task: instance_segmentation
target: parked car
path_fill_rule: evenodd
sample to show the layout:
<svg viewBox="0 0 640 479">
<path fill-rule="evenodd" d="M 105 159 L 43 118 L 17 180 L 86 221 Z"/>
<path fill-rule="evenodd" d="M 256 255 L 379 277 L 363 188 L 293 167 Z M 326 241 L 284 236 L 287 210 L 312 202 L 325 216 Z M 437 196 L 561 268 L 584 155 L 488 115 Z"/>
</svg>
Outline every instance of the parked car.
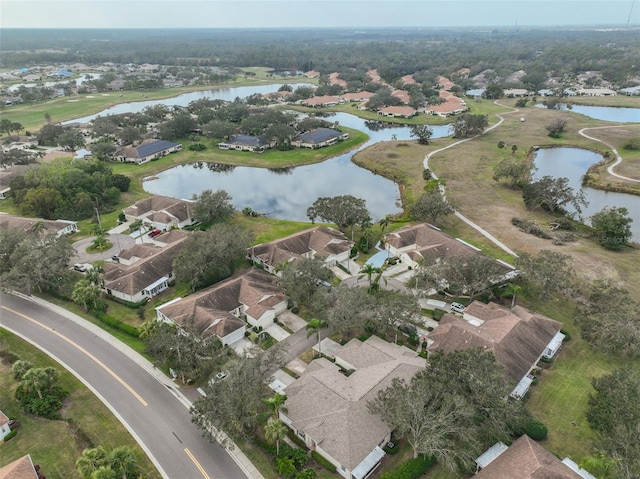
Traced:
<svg viewBox="0 0 640 479">
<path fill-rule="evenodd" d="M 117 255 L 113 255 L 111 258 L 111 260 L 115 262 L 119 262 L 119 256 Z"/>
<path fill-rule="evenodd" d="M 451 311 L 459 313 L 463 313 L 465 309 L 465 306 L 460 303 L 456 302 L 452 302 L 450 307 Z"/>
<path fill-rule="evenodd" d="M 75 271 L 82 272 L 86 272 L 87 270 L 87 266 L 84 264 L 76 263 L 73 268 Z"/>
<path fill-rule="evenodd" d="M 157 228 L 148 233 L 148 235 L 151 239 L 152 238 L 156 236 L 157 236 L 163 232 L 161 230 Z"/>
</svg>

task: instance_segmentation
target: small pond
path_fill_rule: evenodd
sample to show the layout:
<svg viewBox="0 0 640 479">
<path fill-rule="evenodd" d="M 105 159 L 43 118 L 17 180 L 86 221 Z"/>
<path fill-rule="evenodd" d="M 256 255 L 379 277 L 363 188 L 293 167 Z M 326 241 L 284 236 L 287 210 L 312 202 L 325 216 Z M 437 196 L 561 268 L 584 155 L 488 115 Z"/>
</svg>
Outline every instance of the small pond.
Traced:
<svg viewBox="0 0 640 479">
<path fill-rule="evenodd" d="M 389 127 L 383 124 L 368 122 L 351 114 L 337 113 L 324 118 L 332 122 L 338 121 L 340 125 L 366 132 L 371 137 L 366 143 L 355 150 L 319 163 L 287 169 L 270 170 L 262 168 L 242 167 L 225 167 L 221 165 L 201 163 L 177 166 L 158 174 L 155 179 L 142 183 L 146 192 L 187 199 L 207 189 L 223 189 L 232 196 L 234 205 L 238 210 L 247 207 L 274 218 L 307 222 L 306 209 L 319 197 L 327 197 L 348 194 L 366 200 L 367 206 L 374 220 L 378 220 L 388 214 L 401 212 L 399 187 L 394 182 L 355 165 L 350 159 L 356 152 L 379 141 L 400 140 L 410 140 L 410 128 L 405 126 Z M 449 126 L 433 126 L 433 138 L 449 136 Z M 240 153 L 248 156 L 256 153 Z"/>
<path fill-rule="evenodd" d="M 606 207 L 626 207 L 633 222 L 631 226 L 634 242 L 640 242 L 640 196 L 614 192 L 608 192 L 587 187 L 582 188 L 581 181 L 589 166 L 603 160 L 601 155 L 588 150 L 577 148 L 550 148 L 538 150 L 534 162 L 537 169 L 533 175 L 534 180 L 546 176 L 551 176 L 555 178 L 563 177 L 568 178 L 570 186 L 576 191 L 582 189 L 589 204 L 581 213 L 588 224 L 591 216 Z"/>
<path fill-rule="evenodd" d="M 573 104 L 569 107 L 565 104 L 560 104 L 559 107 L 562 110 L 567 110 L 587 116 L 594 119 L 606 121 L 623 123 L 640 122 L 640 108 L 633 108 L 613 107 L 599 106 L 581 105 Z M 536 107 L 546 108 L 547 107 L 541 104 L 536 104 Z"/>
</svg>

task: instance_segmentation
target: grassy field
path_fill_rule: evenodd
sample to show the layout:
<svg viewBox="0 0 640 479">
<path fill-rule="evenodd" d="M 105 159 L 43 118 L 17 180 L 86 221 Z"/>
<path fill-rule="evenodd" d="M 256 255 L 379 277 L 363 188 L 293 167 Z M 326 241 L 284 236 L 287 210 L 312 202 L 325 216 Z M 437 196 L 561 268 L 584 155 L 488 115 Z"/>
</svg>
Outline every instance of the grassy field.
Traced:
<svg viewBox="0 0 640 479">
<path fill-rule="evenodd" d="M 17 385 L 11 374 L 9 365 L 0 363 L 0 403 L 5 414 L 22 422 L 17 437 L 1 445 L 0 466 L 5 465 L 29 452 L 34 462 L 41 465 L 43 471 L 49 479 L 69 479 L 80 478 L 75 468 L 75 460 L 81 455 L 82 450 L 74 439 L 65 420 L 54 421 L 23 414 L 14 399 L 15 390 Z M 24 341 L 0 328 L 0 342 L 2 347 L 31 362 L 37 367 L 54 367 L 60 374 L 60 385 L 71 394 L 63 406 L 63 418 L 68 421 L 72 420 L 90 439 L 94 445 L 102 445 L 109 449 L 123 445 L 131 447 L 136 453 L 139 464 L 145 472 L 144 477 L 148 479 L 160 479 L 158 472 L 124 427 L 111 413 L 106 406 L 74 377 L 46 355 Z"/>
</svg>

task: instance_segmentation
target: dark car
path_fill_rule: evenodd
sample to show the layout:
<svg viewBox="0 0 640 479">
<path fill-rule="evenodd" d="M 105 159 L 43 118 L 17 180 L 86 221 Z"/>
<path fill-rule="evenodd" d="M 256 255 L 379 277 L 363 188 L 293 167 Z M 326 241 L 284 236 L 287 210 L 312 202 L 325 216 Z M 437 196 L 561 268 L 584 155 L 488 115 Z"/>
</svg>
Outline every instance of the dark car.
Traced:
<svg viewBox="0 0 640 479">
<path fill-rule="evenodd" d="M 119 256 L 117 255 L 113 255 L 111 258 L 111 260 L 115 262 L 119 262 Z"/>
</svg>

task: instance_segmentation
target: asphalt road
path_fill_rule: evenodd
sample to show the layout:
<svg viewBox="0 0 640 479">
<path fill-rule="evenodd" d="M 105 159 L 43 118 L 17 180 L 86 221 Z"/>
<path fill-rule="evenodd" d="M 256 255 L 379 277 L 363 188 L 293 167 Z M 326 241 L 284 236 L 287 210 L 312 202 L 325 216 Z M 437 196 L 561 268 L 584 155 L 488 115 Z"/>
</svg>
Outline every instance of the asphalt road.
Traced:
<svg viewBox="0 0 640 479">
<path fill-rule="evenodd" d="M 124 353 L 122 349 L 60 314 L 33 302 L 16 296 L 0 294 L 0 326 L 18 334 L 44 350 L 78 377 L 98 395 L 125 425 L 145 450 L 163 476 L 170 479 L 245 479 L 245 474 L 227 452 L 218 445 L 208 442 L 191 422 L 184 398 L 169 381 L 161 381 L 150 371 Z"/>
</svg>

